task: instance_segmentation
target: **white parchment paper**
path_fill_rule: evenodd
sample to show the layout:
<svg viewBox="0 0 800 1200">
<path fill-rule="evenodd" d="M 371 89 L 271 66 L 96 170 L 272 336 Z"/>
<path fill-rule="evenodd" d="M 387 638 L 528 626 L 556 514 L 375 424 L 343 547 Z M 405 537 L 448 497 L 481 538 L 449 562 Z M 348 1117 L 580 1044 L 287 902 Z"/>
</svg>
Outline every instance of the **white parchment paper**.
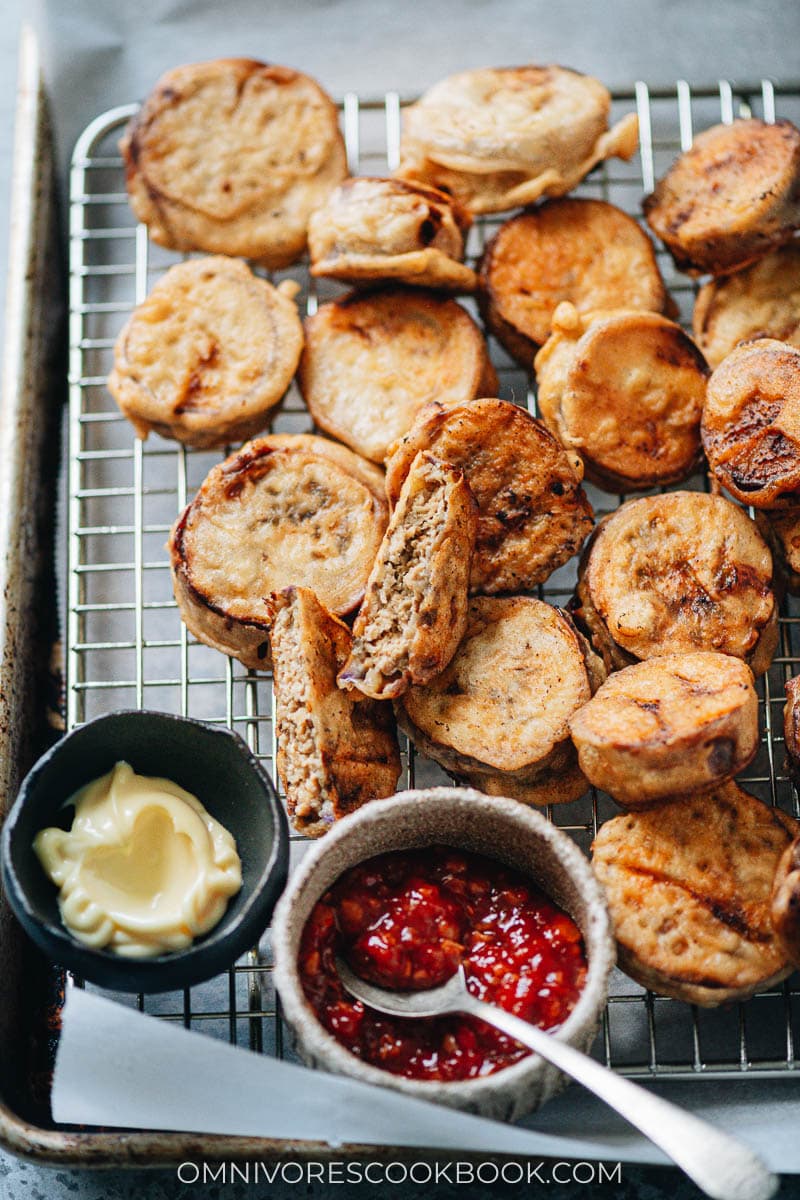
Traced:
<svg viewBox="0 0 800 1200">
<path fill-rule="evenodd" d="M 57 1122 L 322 1141 L 336 1147 L 350 1143 L 403 1146 L 567 1159 L 665 1163 L 665 1156 L 604 1106 L 575 1086 L 519 1127 L 486 1120 L 342 1078 L 236 1048 L 79 989 L 69 989 L 65 1008 L 52 1093 L 53 1116 Z M 773 1170 L 784 1172 L 800 1169 L 797 1129 L 796 1087 L 791 1080 L 781 1084 L 755 1102 L 740 1085 L 697 1085 L 695 1092 L 672 1085 L 658 1091 L 699 1112 L 761 1152 Z"/>
</svg>

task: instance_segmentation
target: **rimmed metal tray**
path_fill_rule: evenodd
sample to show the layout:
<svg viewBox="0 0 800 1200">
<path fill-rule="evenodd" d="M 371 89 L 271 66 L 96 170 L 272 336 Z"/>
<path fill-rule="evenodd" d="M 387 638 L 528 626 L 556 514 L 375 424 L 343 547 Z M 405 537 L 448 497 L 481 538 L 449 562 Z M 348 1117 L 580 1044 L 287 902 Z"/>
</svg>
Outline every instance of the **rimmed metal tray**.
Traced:
<svg viewBox="0 0 800 1200">
<path fill-rule="evenodd" d="M 179 620 L 172 593 L 164 544 L 174 516 L 198 486 L 220 453 L 192 451 L 155 437 L 142 444 L 117 409 L 105 386 L 115 337 L 131 310 L 176 256 L 151 244 L 128 208 L 117 141 L 134 104 L 100 115 L 76 144 L 70 180 L 70 246 L 66 554 L 57 571 L 65 592 L 66 719 L 68 728 L 117 707 L 144 706 L 195 716 L 237 729 L 271 771 L 275 755 L 271 681 L 194 641 Z M 41 1025 L 58 1010 L 50 975 L 21 968 L 27 951 L 2 910 L 4 990 L 18 993 L 16 1003 L 0 1004 L 0 1065 L 3 1070 L 0 1140 L 23 1153 L 87 1165 L 130 1162 L 169 1163 L 192 1157 L 326 1156 L 326 1146 L 255 1139 L 52 1128 L 47 1116 L 47 1039 Z M 783 1076 L 798 1069 L 795 1044 L 800 1027 L 800 985 L 796 979 L 733 1009 L 708 1012 L 645 992 L 618 971 L 595 1053 L 613 1068 L 638 1078 L 681 1079 Z M 614 117 L 635 107 L 640 117 L 641 153 L 632 163 L 608 163 L 577 189 L 577 194 L 601 197 L 638 216 L 641 197 L 697 129 L 742 114 L 800 119 L 800 89 L 765 82 L 755 85 L 650 90 L 643 82 L 614 95 Z M 269 934 L 257 948 L 211 984 L 161 997 L 116 998 L 162 1017 L 261 1052 L 292 1055 L 272 986 Z M 760 688 L 763 739 L 760 754 L 742 782 L 764 799 L 798 815 L 800 808 L 784 770 L 780 714 L 785 680 L 800 669 L 800 615 L 791 602 L 782 613 L 779 651 Z M 35 654 L 18 609 L 7 608 L 6 638 L 22 652 L 16 663 L 5 663 L 2 782 L 6 803 L 33 748 L 34 713 L 22 694 L 44 700 L 29 685 Z M 402 99 L 395 94 L 366 102 L 351 94 L 344 98 L 341 115 L 352 172 L 380 174 L 397 165 Z M 19 411 L 32 424 L 45 393 L 26 382 L 37 353 L 28 337 L 50 298 L 42 294 L 42 273 L 30 269 L 38 244 L 29 224 L 28 267 L 11 281 L 24 295 L 27 321 L 15 332 L 21 358 L 9 381 Z M 35 191 L 49 152 L 41 106 L 32 92 L 26 120 L 40 135 L 18 190 L 38 222 L 46 217 L 46 193 Z M 599 822 L 617 810 L 607 798 L 595 795 L 548 812 L 586 851 Z M 26 557 L 19 543 L 20 516 L 29 513 L 43 490 L 36 480 L 6 502 L 12 582 L 25 605 L 36 589 L 12 569 Z M 536 409 L 531 380 L 493 343 L 491 352 L 501 380 L 500 395 Z M 11 1050 L 31 985 L 38 989 L 37 1061 Z M 301 283 L 300 305 L 308 312 L 340 289 L 314 283 L 304 265 L 279 275 Z M 310 430 L 311 421 L 294 386 L 273 424 L 277 432 Z M 661 255 L 660 265 L 686 324 L 690 318 L 694 287 Z M 406 748 L 401 786 L 441 782 L 441 771 Z M 558 571 L 539 592 L 552 603 L 566 603 L 574 583 L 574 563 Z M 470 233 L 469 253 L 474 259 L 503 218 L 481 218 Z M 20 468 L 19 446 L 7 434 L 2 462 Z M 609 495 L 589 489 L 598 514 L 615 506 Z M 39 1084 L 39 1094 L 23 1086 L 22 1071 Z M 303 839 L 293 839 L 293 857 L 304 853 Z M 706 488 L 700 475 L 687 486 Z"/>
</svg>

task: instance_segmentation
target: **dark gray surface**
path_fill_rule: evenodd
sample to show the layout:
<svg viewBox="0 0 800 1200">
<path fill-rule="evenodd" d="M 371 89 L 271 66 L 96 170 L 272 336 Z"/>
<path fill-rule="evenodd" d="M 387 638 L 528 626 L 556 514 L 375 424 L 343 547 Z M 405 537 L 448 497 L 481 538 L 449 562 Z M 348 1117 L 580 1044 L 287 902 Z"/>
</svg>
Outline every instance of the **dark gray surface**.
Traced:
<svg viewBox="0 0 800 1200">
<path fill-rule="evenodd" d="M 558 4 L 550 0 L 432 0 L 423 6 L 388 0 L 337 0 L 327 3 L 251 0 L 140 0 L 131 6 L 100 0 L 41 0 L 37 21 L 44 44 L 62 164 L 77 133 L 90 118 L 111 105 L 139 98 L 165 68 L 193 58 L 243 53 L 297 66 L 313 74 L 338 97 L 348 88 L 371 94 L 392 88 L 411 93 L 460 67 L 527 61 L 558 61 L 596 74 L 610 85 L 625 85 L 638 78 L 667 84 L 680 75 L 695 83 L 710 83 L 719 77 L 796 79 L 800 74 L 797 50 L 800 10 L 794 0 L 769 0 L 758 5 L 737 0 L 671 0 L 617 0 L 601 5 L 594 0 Z M 370 1187 L 180 1185 L 173 1171 L 97 1174 L 40 1168 L 0 1154 L 0 1196 L 5 1200 L 64 1200 L 78 1196 L 80 1200 L 212 1196 L 227 1200 L 267 1196 L 279 1200 L 292 1196 L 366 1196 Z M 0 289 L 4 288 L 7 257 L 8 198 L 18 29 L 21 14 L 34 15 L 24 0 L 3 0 L 0 30 Z M 697 1194 L 671 1171 L 631 1166 L 623 1170 L 622 1187 L 580 1185 L 529 1189 L 563 1196 L 682 1197 Z M 520 1188 L 445 1186 L 434 1189 L 437 1197 L 509 1195 Z M 89 11 L 95 13 L 97 34 L 90 49 L 86 47 L 81 21 Z M 435 1194 L 429 1186 L 394 1190 L 406 1200 Z M 797 1179 L 783 1186 L 783 1196 L 800 1195 Z M 557 1119 L 554 1107 L 542 1114 L 543 1124 Z"/>
</svg>

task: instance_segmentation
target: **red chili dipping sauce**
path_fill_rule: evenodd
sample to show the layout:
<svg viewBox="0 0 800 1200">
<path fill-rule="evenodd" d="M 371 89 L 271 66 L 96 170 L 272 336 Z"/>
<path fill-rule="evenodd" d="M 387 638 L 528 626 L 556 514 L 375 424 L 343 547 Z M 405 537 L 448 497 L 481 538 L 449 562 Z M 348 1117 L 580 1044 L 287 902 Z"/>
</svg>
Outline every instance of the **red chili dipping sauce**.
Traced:
<svg viewBox="0 0 800 1200">
<path fill-rule="evenodd" d="M 298 966 L 305 995 L 325 1028 L 352 1053 L 372 1065 L 409 1078 L 445 1081 L 463 1080 L 491 1074 L 527 1056 L 530 1051 L 481 1020 L 461 1014 L 426 1019 L 396 1018 L 375 1012 L 350 996 L 338 978 L 334 957 L 341 954 L 360 977 L 387 988 L 409 991 L 429 988 L 445 982 L 463 961 L 470 991 L 479 998 L 499 1006 L 544 1029 L 561 1025 L 576 1005 L 588 968 L 581 934 L 574 921 L 519 874 L 491 859 L 442 846 L 378 855 L 348 870 L 315 905 L 303 931 Z"/>
</svg>

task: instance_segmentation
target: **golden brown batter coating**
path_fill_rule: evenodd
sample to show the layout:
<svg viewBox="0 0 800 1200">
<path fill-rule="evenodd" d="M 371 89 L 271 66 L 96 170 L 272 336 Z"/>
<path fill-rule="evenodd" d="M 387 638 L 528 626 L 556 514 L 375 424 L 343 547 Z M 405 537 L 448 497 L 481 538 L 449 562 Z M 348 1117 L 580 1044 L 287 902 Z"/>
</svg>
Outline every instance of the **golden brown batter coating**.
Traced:
<svg viewBox="0 0 800 1200">
<path fill-rule="evenodd" d="M 312 837 L 321 836 L 336 821 L 372 799 L 393 795 L 401 769 L 392 706 L 365 698 L 357 692 L 345 693 L 337 686 L 336 677 L 349 654 L 353 642 L 349 628 L 320 604 L 313 592 L 305 588 L 288 588 L 275 598 L 276 615 L 271 633 L 276 714 L 277 769 L 286 794 L 288 812 L 295 830 Z"/>
<path fill-rule="evenodd" d="M 774 511 L 756 510 L 755 515 L 756 523 L 772 552 L 776 578 L 792 595 L 800 595 L 800 508 L 789 508 Z"/>
<path fill-rule="evenodd" d="M 746 767 L 758 748 L 758 703 L 750 667 L 732 656 L 712 652 L 662 655 L 611 674 L 592 699 L 569 720 L 570 732 L 577 749 L 580 767 L 591 783 L 610 794 L 627 809 L 646 808 L 677 796 L 714 789 Z"/>
<path fill-rule="evenodd" d="M 607 202 L 591 199 L 567 198 L 550 201 L 506 221 L 487 245 L 480 266 L 479 301 L 488 328 L 523 366 L 530 370 L 535 351 L 547 341 L 554 312 L 561 302 L 570 301 L 580 313 L 619 308 L 663 312 L 668 299 L 650 240 L 633 218 Z"/>
<path fill-rule="evenodd" d="M 305 323 L 306 342 L 298 377 L 303 396 L 317 425 L 374 462 L 383 463 L 391 445 L 408 431 L 420 409 L 435 399 L 448 406 L 496 392 L 498 384 L 482 334 L 472 318 L 455 300 L 422 290 L 394 288 L 350 296 L 321 306 Z"/>
<path fill-rule="evenodd" d="M 689 796 L 647 811 L 626 813 L 602 824 L 593 846 L 593 868 L 605 889 L 617 937 L 619 964 L 632 978 L 657 992 L 707 1007 L 743 999 L 784 979 L 792 970 L 785 951 L 771 926 L 771 891 L 779 859 L 799 828 L 796 821 L 729 782 L 708 795 Z"/>
<path fill-rule="evenodd" d="M 470 292 L 477 286 L 475 272 L 463 263 L 466 235 L 472 219 L 459 203 L 439 190 L 409 181 L 387 178 L 359 177 L 347 180 L 330 194 L 328 201 L 313 213 L 309 223 L 309 247 L 312 275 L 356 283 L 389 280 L 410 285 Z"/>
<path fill-rule="evenodd" d="M 769 339 L 760 339 L 737 347 L 710 376 L 702 421 L 702 440 L 711 470 L 725 489 L 744 504 L 766 509 L 797 507 L 800 503 L 800 349 Z"/>
<path fill-rule="evenodd" d="M 700 427 L 708 370 L 703 356 L 679 325 L 656 313 L 621 310 L 581 315 L 566 301 L 554 314 L 552 334 L 535 358 L 540 412 L 545 423 L 567 448 L 582 455 L 588 478 L 609 491 L 628 492 L 681 481 L 693 473 L 701 458 Z"/>
<path fill-rule="evenodd" d="M 695 339 L 710 365 L 716 368 L 739 342 L 758 337 L 767 337 L 800 347 L 800 240 L 795 239 L 773 251 L 757 262 L 729 276 L 709 281 L 700 288 L 695 303 L 693 315 L 693 330 Z"/>
<path fill-rule="evenodd" d="M 546 580 L 553 571 L 578 552 L 593 523 L 593 512 L 581 485 L 582 465 L 577 456 L 565 451 L 543 425 L 518 406 L 499 399 L 481 399 L 448 408 L 438 403 L 423 410 L 405 438 L 397 444 L 387 464 L 386 488 L 390 504 L 395 504 L 410 466 L 419 450 L 425 449 L 462 470 L 478 505 L 478 529 L 470 583 L 472 591 L 490 593 L 527 590 Z"/>
<path fill-rule="evenodd" d="M 338 678 L 340 686 L 353 687 L 376 699 L 398 697 L 412 685 L 425 685 L 449 664 L 466 627 L 469 577 L 477 523 L 476 505 L 462 472 L 421 451 L 411 465 L 367 583 L 365 598 L 354 622 L 352 651 Z"/>
<path fill-rule="evenodd" d="M 786 701 L 783 714 L 784 734 L 786 753 L 786 764 L 789 772 L 796 784 L 800 784 L 800 674 L 789 680 L 785 685 Z"/>
<path fill-rule="evenodd" d="M 452 194 L 472 212 L 496 212 L 531 203 L 543 195 L 558 196 L 568 192 L 601 160 L 613 156 L 632 158 L 638 143 L 638 121 L 631 113 L 609 131 L 610 94 L 599 81 L 560 66 L 530 66 L 478 69 L 455 74 L 437 83 L 404 112 L 399 177 L 426 182 Z"/>
<path fill-rule="evenodd" d="M 767 670 L 777 643 L 777 604 L 772 585 L 772 561 L 769 549 L 751 519 L 738 507 L 719 496 L 680 491 L 628 501 L 607 517 L 596 528 L 581 560 L 576 596 L 578 617 L 590 631 L 592 642 L 610 670 L 668 653 L 715 650 L 743 659 L 757 676 Z"/>
<path fill-rule="evenodd" d="M 334 103 L 313 79 L 292 69 L 236 57 L 182 66 L 165 73 L 130 123 L 121 143 L 130 203 L 138 219 L 147 225 L 151 238 L 160 244 L 179 251 L 199 250 L 244 257 L 276 270 L 292 263 L 304 252 L 309 215 L 347 174 L 345 151 Z"/>
<path fill-rule="evenodd" d="M 270 435 L 253 440 L 213 469 L 173 527 L 170 542 L 173 585 L 181 616 L 191 632 L 199 639 L 255 669 L 269 666 L 269 632 L 275 615 L 271 594 L 290 586 L 311 587 L 324 607 L 336 615 L 346 615 L 359 605 L 388 520 L 381 472 L 342 446 L 312 435 Z"/>
<path fill-rule="evenodd" d="M 787 120 L 771 124 L 752 118 L 714 126 L 698 135 L 690 149 L 679 156 L 642 205 L 650 227 L 664 242 L 679 268 L 693 274 L 724 275 L 751 264 L 791 237 L 794 229 L 800 226 L 800 131 Z"/>
<path fill-rule="evenodd" d="M 286 282 L 277 288 L 257 277 L 239 260 L 218 256 L 185 261 L 170 268 L 134 312 L 117 339 L 109 389 L 141 438 L 152 431 L 202 449 L 245 439 L 263 429 L 292 381 L 303 345 L 302 327 L 293 299 L 294 285 Z"/>
<path fill-rule="evenodd" d="M 412 687 L 396 704 L 398 721 L 418 748 L 456 776 L 495 794 L 509 795 L 537 805 L 575 800 L 588 786 L 577 766 L 576 754 L 569 737 L 568 720 L 587 701 L 604 676 L 602 666 L 566 614 L 538 600 L 519 596 L 506 598 L 477 597 L 470 602 L 467 630 L 450 665 L 426 687 Z"/>
<path fill-rule="evenodd" d="M 773 926 L 786 954 L 795 967 L 800 967 L 800 836 L 794 839 L 784 852 L 778 864 L 773 885 L 771 913 Z"/>
</svg>

